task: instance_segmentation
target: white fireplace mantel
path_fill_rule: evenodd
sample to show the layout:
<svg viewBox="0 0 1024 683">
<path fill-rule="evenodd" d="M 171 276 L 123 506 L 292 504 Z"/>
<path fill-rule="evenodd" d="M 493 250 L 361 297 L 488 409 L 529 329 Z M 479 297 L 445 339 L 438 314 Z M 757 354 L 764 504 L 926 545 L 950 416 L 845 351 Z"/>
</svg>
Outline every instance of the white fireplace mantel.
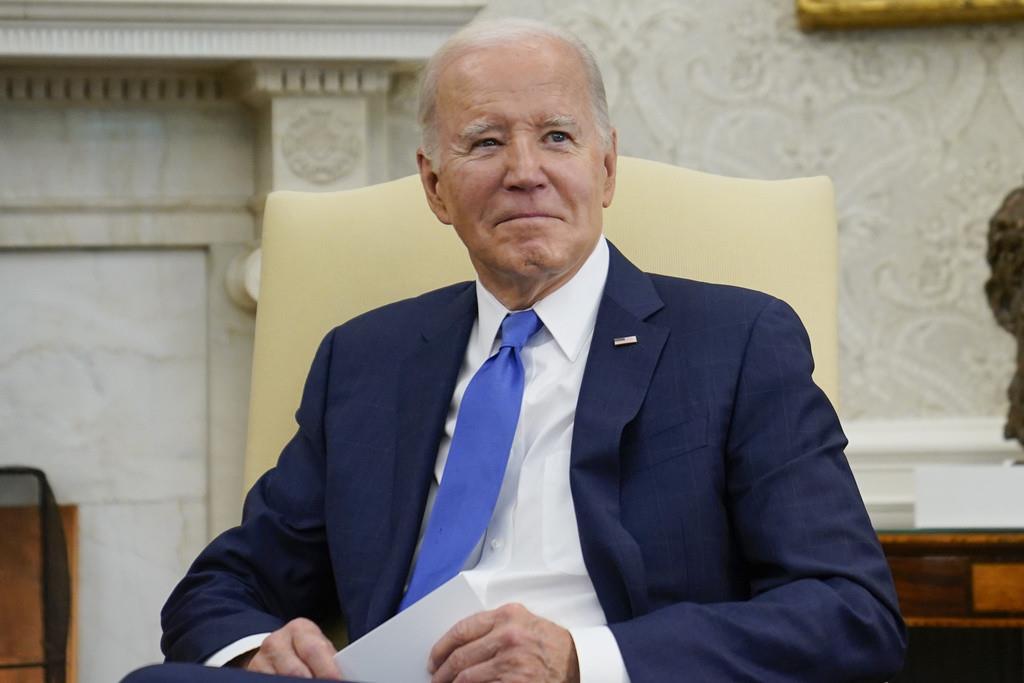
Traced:
<svg viewBox="0 0 1024 683">
<path fill-rule="evenodd" d="M 486 4 L 481 0 L 175 0 L 0 0 L 0 58 L 57 59 L 179 59 L 191 62 L 223 62 L 254 59 L 379 60 L 424 60 L 456 29 L 466 24 Z"/>
<path fill-rule="evenodd" d="M 266 192 L 281 189 L 323 191 L 356 187 L 412 172 L 417 137 L 415 69 L 484 7 L 484 0 L 0 0 L 0 304 L 11 322 L 4 327 L 0 349 L 0 412 L 5 414 L 0 464 L 30 464 L 46 470 L 60 502 L 80 507 L 78 681 L 109 681 L 158 657 L 160 604 L 209 538 L 239 521 L 253 335 L 260 215 Z"/>
</svg>

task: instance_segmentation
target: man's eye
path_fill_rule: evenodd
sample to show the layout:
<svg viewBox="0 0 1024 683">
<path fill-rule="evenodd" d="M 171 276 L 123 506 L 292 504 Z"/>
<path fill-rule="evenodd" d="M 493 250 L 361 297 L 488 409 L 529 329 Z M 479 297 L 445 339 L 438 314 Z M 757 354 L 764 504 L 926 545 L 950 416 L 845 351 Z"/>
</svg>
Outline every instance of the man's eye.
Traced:
<svg viewBox="0 0 1024 683">
<path fill-rule="evenodd" d="M 567 133 L 559 131 L 553 131 L 548 134 L 548 138 L 551 142 L 560 143 L 569 140 L 569 137 Z"/>
<path fill-rule="evenodd" d="M 472 147 L 493 147 L 498 145 L 499 143 L 496 139 L 492 138 L 487 138 L 475 142 Z"/>
</svg>

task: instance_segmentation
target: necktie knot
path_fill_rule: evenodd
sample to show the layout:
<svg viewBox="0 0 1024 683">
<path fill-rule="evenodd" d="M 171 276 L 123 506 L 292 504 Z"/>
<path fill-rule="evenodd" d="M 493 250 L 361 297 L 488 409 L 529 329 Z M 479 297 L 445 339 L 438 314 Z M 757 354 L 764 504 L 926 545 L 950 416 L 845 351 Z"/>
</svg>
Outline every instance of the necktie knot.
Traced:
<svg viewBox="0 0 1024 683">
<path fill-rule="evenodd" d="M 513 347 L 518 351 L 543 325 L 533 309 L 523 311 L 507 314 L 501 325 L 501 347 Z"/>
</svg>

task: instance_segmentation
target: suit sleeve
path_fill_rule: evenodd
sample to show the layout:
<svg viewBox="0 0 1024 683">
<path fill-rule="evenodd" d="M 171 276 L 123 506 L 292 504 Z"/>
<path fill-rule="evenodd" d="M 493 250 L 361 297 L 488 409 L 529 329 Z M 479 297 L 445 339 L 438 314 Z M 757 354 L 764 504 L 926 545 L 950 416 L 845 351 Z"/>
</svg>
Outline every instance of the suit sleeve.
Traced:
<svg viewBox="0 0 1024 683">
<path fill-rule="evenodd" d="M 794 311 L 774 298 L 763 308 L 752 325 L 739 374 L 724 455 L 728 472 L 726 498 L 734 541 L 748 571 L 750 600 L 720 603 L 677 603 L 611 626 L 633 683 L 671 680 L 731 683 L 882 681 L 901 669 L 907 638 L 887 565 L 843 452 L 847 442 L 829 400 L 810 378 L 813 366 L 807 334 Z"/>
<path fill-rule="evenodd" d="M 293 618 L 303 616 L 317 621 L 337 615 L 338 606 L 324 532 L 324 446 L 323 414 L 329 380 L 333 335 L 328 335 L 316 353 L 297 415 L 299 430 L 284 449 L 276 466 L 260 478 L 246 497 L 241 525 L 219 535 L 199 556 L 166 602 L 161 614 L 163 633 L 161 648 L 169 661 L 201 662 L 225 646 L 244 637 L 276 630 Z"/>
</svg>

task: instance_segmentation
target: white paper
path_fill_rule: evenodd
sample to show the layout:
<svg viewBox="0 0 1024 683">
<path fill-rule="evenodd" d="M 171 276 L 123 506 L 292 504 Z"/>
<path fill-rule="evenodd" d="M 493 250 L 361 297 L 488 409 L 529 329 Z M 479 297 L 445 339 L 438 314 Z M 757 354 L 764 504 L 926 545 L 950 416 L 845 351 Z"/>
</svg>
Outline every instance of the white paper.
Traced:
<svg viewBox="0 0 1024 683">
<path fill-rule="evenodd" d="M 430 677 L 427 668 L 429 652 L 440 638 L 459 620 L 484 610 L 484 606 L 463 575 L 461 573 L 428 595 L 338 652 L 335 657 L 344 679 L 366 683 L 429 683 Z"/>
<path fill-rule="evenodd" d="M 915 492 L 915 528 L 1024 528 L 1024 466 L 975 465 L 977 466 L 955 465 L 945 466 L 934 465 L 914 468 Z"/>
</svg>

